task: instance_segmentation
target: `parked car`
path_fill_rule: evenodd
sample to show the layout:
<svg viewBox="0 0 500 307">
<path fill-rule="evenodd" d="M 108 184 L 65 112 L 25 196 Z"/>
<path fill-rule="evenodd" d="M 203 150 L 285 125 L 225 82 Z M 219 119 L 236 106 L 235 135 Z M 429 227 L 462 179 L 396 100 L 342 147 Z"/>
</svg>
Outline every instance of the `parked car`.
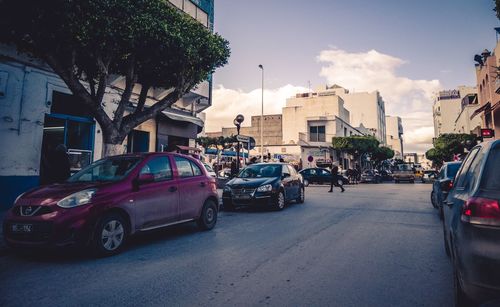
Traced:
<svg viewBox="0 0 500 307">
<path fill-rule="evenodd" d="M 273 208 L 277 210 L 282 210 L 287 202 L 294 200 L 299 203 L 303 203 L 305 199 L 305 190 L 302 176 L 290 165 L 285 163 L 258 163 L 247 166 L 240 172 L 238 176 L 229 181 L 224 188 L 223 193 L 223 204 L 224 210 L 230 211 L 239 206 L 246 206 L 259 205 Z"/>
<path fill-rule="evenodd" d="M 393 175 L 391 171 L 389 170 L 382 170 L 378 173 L 380 173 L 381 179 L 383 181 L 393 181 Z"/>
<path fill-rule="evenodd" d="M 361 178 L 360 182 L 365 183 L 369 182 L 374 183 L 378 183 L 382 182 L 382 178 L 377 170 L 366 170 L 361 174 Z"/>
<path fill-rule="evenodd" d="M 393 171 L 393 176 L 396 184 L 402 181 L 407 181 L 411 183 L 415 183 L 415 176 L 413 168 L 411 164 L 400 164 L 395 167 Z"/>
<path fill-rule="evenodd" d="M 424 173 L 422 178 L 422 182 L 433 182 L 437 179 L 438 175 L 439 175 L 437 171 L 433 170 L 424 170 Z"/>
<path fill-rule="evenodd" d="M 444 181 L 448 181 L 453 180 L 462 162 L 446 162 L 442 167 L 437 178 L 433 184 L 433 188 L 431 194 L 431 202 L 434 208 L 438 209 L 438 213 L 441 220 L 443 216 L 443 202 L 446 198 L 449 192 L 441 190 L 441 186 Z"/>
<path fill-rule="evenodd" d="M 447 254 L 450 255 L 453 268 L 453 276 L 455 300 L 457 306 L 471 306 L 481 303 L 492 303 L 487 306 L 498 306 L 500 301 L 500 173 L 500 140 L 482 143 L 471 150 L 462 164 L 454 180 L 445 180 L 442 184 L 441 188 L 450 192 L 443 204 L 444 212 L 444 241 Z"/>
<path fill-rule="evenodd" d="M 206 170 L 208 175 L 212 176 L 213 177 L 217 177 L 216 173 L 215 172 L 212 167 L 208 164 L 206 163 L 202 163 Z"/>
<path fill-rule="evenodd" d="M 308 168 L 300 171 L 299 173 L 302 175 L 304 184 L 306 187 L 310 184 L 316 183 L 319 184 L 330 184 L 331 180 L 331 173 L 329 170 L 322 168 Z M 339 175 L 339 179 L 340 183 L 344 185 L 349 184 L 349 179 L 343 175 Z"/>
<path fill-rule="evenodd" d="M 170 225 L 192 221 L 196 221 L 202 229 L 211 230 L 217 222 L 218 200 L 215 178 L 209 176 L 200 161 L 184 155 L 165 153 L 150 153 L 148 154 L 132 154 L 109 157 L 95 162 L 69 178 L 67 182 L 40 187 L 27 192 L 18 197 L 13 208 L 7 213 L 4 224 L 4 236 L 8 245 L 16 247 L 61 246 L 75 244 L 90 246 L 100 255 L 112 255 L 120 251 L 130 235 Z"/>
</svg>

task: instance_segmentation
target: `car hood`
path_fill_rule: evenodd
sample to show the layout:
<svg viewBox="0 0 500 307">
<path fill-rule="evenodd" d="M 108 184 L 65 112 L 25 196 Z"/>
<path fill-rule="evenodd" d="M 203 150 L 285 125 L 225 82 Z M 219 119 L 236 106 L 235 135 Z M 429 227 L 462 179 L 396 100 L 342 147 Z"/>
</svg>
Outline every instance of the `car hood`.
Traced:
<svg viewBox="0 0 500 307">
<path fill-rule="evenodd" d="M 273 177 L 267 177 L 265 178 L 234 178 L 227 183 L 227 187 L 228 186 L 232 188 L 256 188 L 262 185 L 267 184 L 271 184 L 277 180 L 277 178 Z"/>
<path fill-rule="evenodd" d="M 52 204 L 56 201 L 58 201 L 65 197 L 77 192 L 88 189 L 100 187 L 110 183 L 62 183 L 60 184 L 54 184 L 42 186 L 29 191 L 24 194 L 19 200 L 16 204 L 19 205 L 48 205 Z"/>
</svg>

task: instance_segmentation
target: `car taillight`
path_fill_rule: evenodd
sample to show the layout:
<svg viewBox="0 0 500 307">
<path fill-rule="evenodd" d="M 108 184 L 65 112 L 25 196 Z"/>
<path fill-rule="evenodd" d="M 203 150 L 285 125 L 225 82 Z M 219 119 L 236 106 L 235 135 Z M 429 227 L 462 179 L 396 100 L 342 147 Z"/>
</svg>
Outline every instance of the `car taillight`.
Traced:
<svg viewBox="0 0 500 307">
<path fill-rule="evenodd" d="M 461 220 L 467 223 L 481 225 L 500 226 L 500 206 L 498 200 L 496 200 L 478 197 L 473 197 L 468 200 L 463 207 L 462 212 Z"/>
</svg>

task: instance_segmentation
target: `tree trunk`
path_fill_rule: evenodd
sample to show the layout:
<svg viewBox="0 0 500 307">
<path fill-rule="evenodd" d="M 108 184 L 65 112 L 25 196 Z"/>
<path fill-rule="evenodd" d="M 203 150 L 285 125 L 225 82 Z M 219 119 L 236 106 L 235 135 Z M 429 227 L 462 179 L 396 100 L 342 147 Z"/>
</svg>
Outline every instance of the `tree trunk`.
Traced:
<svg viewBox="0 0 500 307">
<path fill-rule="evenodd" d="M 102 158 L 103 158 L 111 156 L 120 155 L 125 153 L 125 148 L 122 143 L 118 144 L 107 143 L 103 143 L 102 154 Z"/>
</svg>

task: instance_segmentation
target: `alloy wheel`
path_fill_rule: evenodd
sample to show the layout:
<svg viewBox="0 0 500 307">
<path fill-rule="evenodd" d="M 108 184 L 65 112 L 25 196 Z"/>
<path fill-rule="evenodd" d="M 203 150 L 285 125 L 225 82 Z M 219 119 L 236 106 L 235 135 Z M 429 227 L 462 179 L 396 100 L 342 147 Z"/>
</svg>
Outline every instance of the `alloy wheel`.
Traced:
<svg viewBox="0 0 500 307">
<path fill-rule="evenodd" d="M 102 228 L 101 238 L 102 246 L 108 251 L 113 251 L 120 247 L 123 242 L 124 236 L 125 231 L 123 226 L 120 221 L 116 220 L 111 220 Z"/>
</svg>

